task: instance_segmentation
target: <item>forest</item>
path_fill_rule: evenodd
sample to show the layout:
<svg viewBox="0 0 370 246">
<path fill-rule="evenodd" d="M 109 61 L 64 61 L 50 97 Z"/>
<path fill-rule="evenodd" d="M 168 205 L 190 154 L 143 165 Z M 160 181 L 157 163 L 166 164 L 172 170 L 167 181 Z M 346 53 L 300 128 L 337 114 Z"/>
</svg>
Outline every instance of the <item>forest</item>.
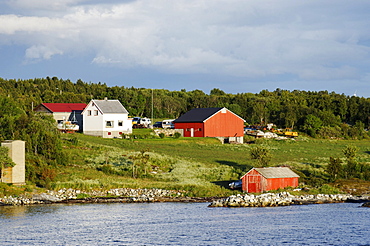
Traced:
<svg viewBox="0 0 370 246">
<path fill-rule="evenodd" d="M 258 93 L 241 92 L 236 94 L 229 94 L 217 88 L 212 89 L 208 95 L 200 90 L 187 91 L 183 89 L 179 91 L 171 91 L 164 89 L 153 89 L 118 86 L 109 87 L 104 83 L 90 83 L 79 80 L 75 82 L 52 77 L 23 80 L 0 79 L 0 96 L 9 98 L 13 105 L 28 113 L 40 103 L 87 103 L 92 99 L 102 99 L 106 97 L 110 99 L 119 99 L 129 112 L 131 117 L 139 116 L 152 117 L 152 102 L 153 104 L 153 118 L 176 118 L 193 108 L 218 107 L 226 107 L 247 121 L 247 125 L 262 125 L 273 122 L 278 128 L 291 128 L 306 133 L 312 137 L 329 138 L 339 138 L 360 139 L 366 137 L 364 130 L 370 126 L 370 99 L 324 91 L 302 91 L 296 90 L 292 91 L 277 89 L 273 91 L 263 90 Z"/>
<path fill-rule="evenodd" d="M 217 88 L 212 89 L 208 95 L 200 90 L 187 91 L 183 89 L 178 91 L 171 91 L 164 89 L 154 89 L 117 86 L 110 87 L 103 83 L 92 83 L 79 80 L 75 82 L 54 77 L 48 77 L 23 80 L 7 79 L 0 78 L 0 141 L 7 139 L 20 139 L 26 141 L 26 147 L 28 167 L 26 173 L 28 180 L 42 186 L 55 176 L 55 166 L 64 164 L 68 162 L 68 157 L 62 150 L 62 140 L 53 120 L 50 116 L 34 113 L 32 109 L 41 103 L 87 103 L 92 99 L 102 99 L 106 97 L 110 99 L 118 99 L 129 112 L 131 117 L 139 116 L 152 117 L 156 119 L 175 118 L 193 108 L 216 107 L 225 107 L 232 111 L 246 120 L 246 125 L 262 126 L 268 123 L 273 123 L 279 128 L 291 128 L 305 135 L 316 138 L 361 140 L 369 137 L 367 130 L 370 124 L 370 99 L 324 91 L 292 91 L 277 89 L 273 91 L 263 90 L 258 93 L 241 92 L 236 94 L 229 94 Z"/>
</svg>

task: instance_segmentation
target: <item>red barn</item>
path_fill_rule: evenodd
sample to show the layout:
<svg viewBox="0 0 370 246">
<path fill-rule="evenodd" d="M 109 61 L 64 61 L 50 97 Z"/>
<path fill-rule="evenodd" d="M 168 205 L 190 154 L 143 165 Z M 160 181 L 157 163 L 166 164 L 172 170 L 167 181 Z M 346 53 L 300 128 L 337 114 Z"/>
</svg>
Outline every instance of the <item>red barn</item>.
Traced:
<svg viewBox="0 0 370 246">
<path fill-rule="evenodd" d="M 184 137 L 214 137 L 218 138 L 223 141 L 233 141 L 243 143 L 244 129 L 244 124 L 245 120 L 229 110 L 225 108 L 196 108 L 189 111 L 174 121 L 174 129 L 183 129 L 183 133 Z"/>
<path fill-rule="evenodd" d="M 264 168 L 254 168 L 249 171 L 241 178 L 242 182 L 242 191 L 250 193 L 259 193 L 272 190 L 276 190 L 280 188 L 291 187 L 298 187 L 298 182 L 299 176 L 287 167 L 268 167 Z"/>
</svg>

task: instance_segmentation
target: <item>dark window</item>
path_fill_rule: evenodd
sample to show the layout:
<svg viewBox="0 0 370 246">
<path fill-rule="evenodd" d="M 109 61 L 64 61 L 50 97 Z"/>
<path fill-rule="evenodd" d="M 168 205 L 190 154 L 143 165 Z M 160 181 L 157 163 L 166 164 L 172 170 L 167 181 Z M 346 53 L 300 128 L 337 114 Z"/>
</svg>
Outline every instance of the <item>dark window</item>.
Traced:
<svg viewBox="0 0 370 246">
<path fill-rule="evenodd" d="M 112 128 L 113 126 L 113 121 L 106 121 L 106 128 Z"/>
</svg>

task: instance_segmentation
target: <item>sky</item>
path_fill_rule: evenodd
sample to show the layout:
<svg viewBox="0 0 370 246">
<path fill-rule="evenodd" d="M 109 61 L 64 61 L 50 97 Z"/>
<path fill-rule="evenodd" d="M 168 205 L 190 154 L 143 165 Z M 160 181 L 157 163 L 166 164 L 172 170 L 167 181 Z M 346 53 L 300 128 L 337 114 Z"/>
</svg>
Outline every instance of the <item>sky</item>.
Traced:
<svg viewBox="0 0 370 246">
<path fill-rule="evenodd" d="M 228 93 L 257 93 L 263 90 L 273 91 L 277 89 L 333 92 L 370 98 L 370 0 L 312 0 L 308 1 L 284 0 L 76 0 L 0 0 L 0 77 L 6 79 L 26 79 L 52 77 L 96 83 L 105 83 L 109 86 L 120 86 L 142 88 L 167 89 L 173 91 L 184 89 L 188 91 L 199 90 L 209 93 L 214 87 Z"/>
</svg>

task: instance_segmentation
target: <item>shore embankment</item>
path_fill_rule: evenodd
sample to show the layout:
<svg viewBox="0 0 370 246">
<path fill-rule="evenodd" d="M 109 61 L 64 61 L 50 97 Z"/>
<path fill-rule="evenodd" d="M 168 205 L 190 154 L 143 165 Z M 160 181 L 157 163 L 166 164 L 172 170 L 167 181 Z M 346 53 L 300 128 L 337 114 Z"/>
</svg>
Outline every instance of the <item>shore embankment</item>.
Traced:
<svg viewBox="0 0 370 246">
<path fill-rule="evenodd" d="M 356 196 L 345 194 L 338 194 L 296 195 L 292 195 L 288 192 L 274 193 L 266 193 L 258 195 L 248 194 L 243 194 L 233 195 L 225 198 L 215 197 L 188 197 L 181 191 L 158 189 L 144 189 L 116 188 L 118 189 L 85 191 L 76 189 L 61 189 L 57 191 L 49 191 L 42 193 L 20 196 L 10 196 L 0 198 L 0 206 L 13 205 L 29 205 L 40 204 L 63 203 L 136 203 L 159 202 L 210 202 L 209 207 L 270 207 L 296 205 L 313 204 L 334 203 L 345 202 L 370 203 L 370 196 Z"/>
<path fill-rule="evenodd" d="M 248 194 L 241 194 L 235 195 L 220 199 L 212 201 L 209 207 L 266 207 L 285 206 L 294 205 L 317 204 L 331 203 L 350 202 L 356 202 L 360 203 L 369 201 L 370 197 L 366 196 L 358 197 L 352 195 L 344 194 L 330 194 L 304 195 L 300 195 L 296 196 L 292 195 L 288 192 L 282 192 L 280 193 L 266 193 L 258 195 Z"/>
<path fill-rule="evenodd" d="M 167 190 L 161 189 L 142 189 L 120 188 L 115 189 L 105 190 L 96 190 L 86 191 L 75 189 L 61 189 L 57 191 L 46 191 L 48 192 L 29 195 L 13 196 L 8 196 L 0 198 L 0 206 L 13 205 L 28 205 L 39 204 L 62 203 L 123 203 L 156 202 L 210 202 L 219 198 L 211 197 L 202 198 L 194 197 L 185 197 L 182 191 Z"/>
</svg>

